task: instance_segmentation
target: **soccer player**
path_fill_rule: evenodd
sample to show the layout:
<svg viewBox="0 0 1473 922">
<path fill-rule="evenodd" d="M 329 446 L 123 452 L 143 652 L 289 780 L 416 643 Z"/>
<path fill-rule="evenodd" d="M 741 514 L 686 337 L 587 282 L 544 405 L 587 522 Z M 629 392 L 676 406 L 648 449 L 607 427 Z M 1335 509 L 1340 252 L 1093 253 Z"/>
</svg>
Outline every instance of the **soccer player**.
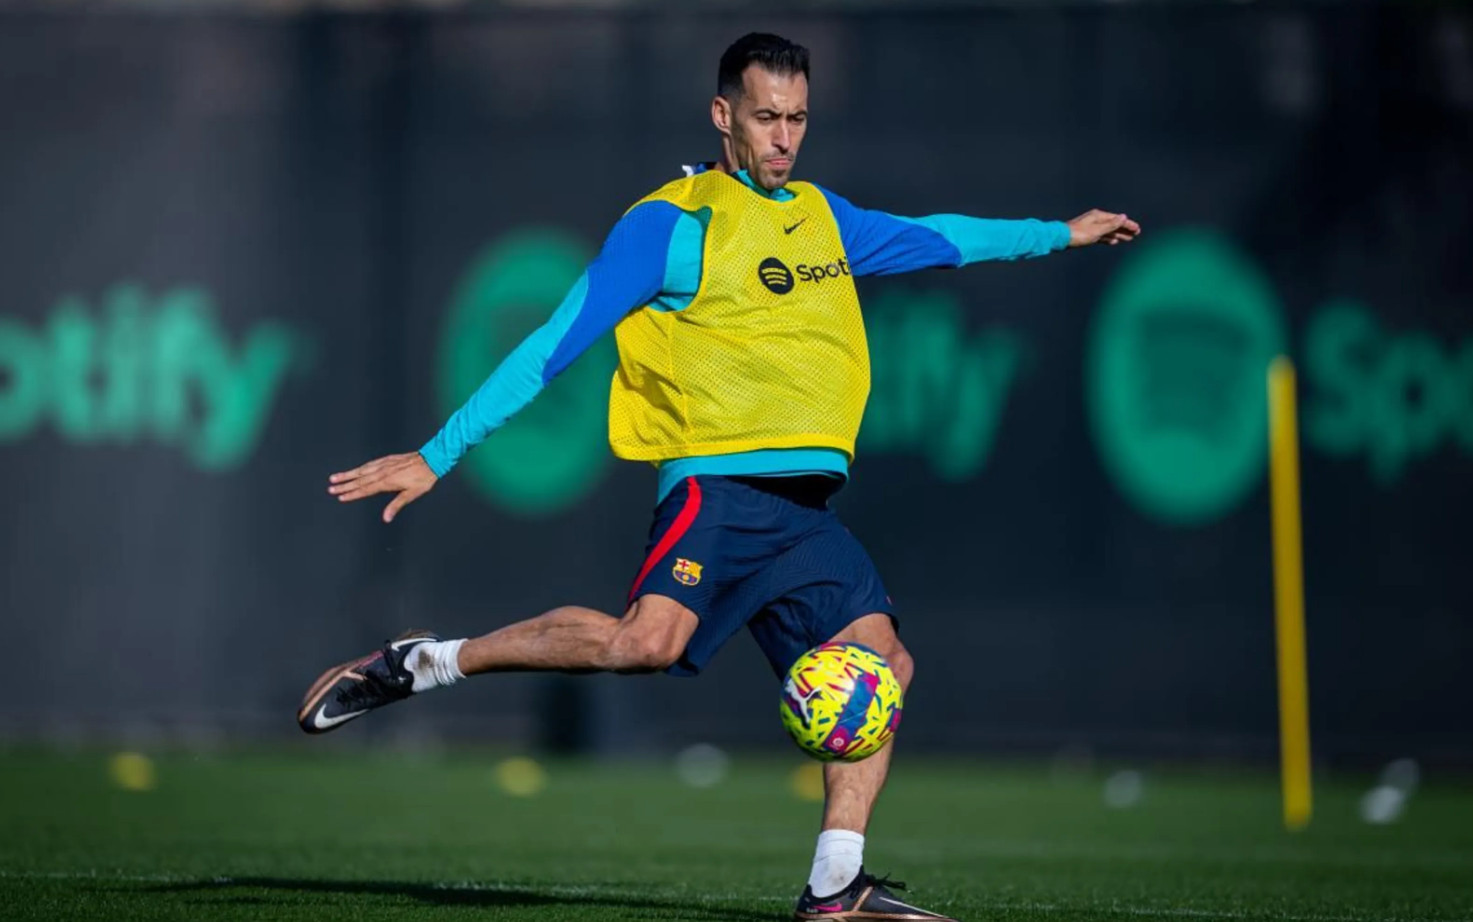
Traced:
<svg viewBox="0 0 1473 922">
<path fill-rule="evenodd" d="M 913 659 L 897 635 L 897 618 L 873 562 L 827 505 L 846 480 L 870 384 L 868 353 L 854 277 L 1047 255 L 1070 247 L 1130 241 L 1141 229 L 1124 215 L 1092 210 L 1066 223 L 941 215 L 908 219 L 857 207 L 825 187 L 790 179 L 808 125 L 808 50 L 774 35 L 749 33 L 722 54 L 711 115 L 723 143 L 719 161 L 697 166 L 638 202 L 614 225 L 601 250 L 548 321 L 517 347 L 420 451 L 383 457 L 330 477 L 329 493 L 346 503 L 389 492 L 384 522 L 422 495 L 601 336 L 614 329 L 621 361 L 611 384 L 608 438 L 617 457 L 655 464 L 659 494 L 647 551 L 621 616 L 579 606 L 559 607 L 476 638 L 444 640 L 425 631 L 404 634 L 378 651 L 328 670 L 309 688 L 297 718 L 307 733 L 323 733 L 381 706 L 478 674 L 517 670 L 699 673 L 725 641 L 745 625 L 780 677 L 804 651 L 826 641 L 860 642 L 886 657 L 903 687 L 914 677 Z M 894 883 L 868 875 L 862 864 L 865 829 L 891 763 L 889 746 L 863 762 L 826 764 L 822 832 L 795 919 L 945 919 L 895 898 Z"/>
</svg>

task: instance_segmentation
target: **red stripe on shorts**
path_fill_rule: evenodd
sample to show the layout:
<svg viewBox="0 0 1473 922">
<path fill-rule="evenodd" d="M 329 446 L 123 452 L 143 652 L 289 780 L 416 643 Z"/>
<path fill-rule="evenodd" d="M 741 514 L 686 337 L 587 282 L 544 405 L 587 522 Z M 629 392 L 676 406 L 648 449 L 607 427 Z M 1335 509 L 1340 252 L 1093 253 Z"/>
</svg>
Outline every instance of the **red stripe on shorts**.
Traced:
<svg viewBox="0 0 1473 922">
<path fill-rule="evenodd" d="M 644 563 L 630 591 L 628 601 L 633 602 L 641 585 L 655 566 L 687 532 L 698 514 L 701 503 L 701 491 L 695 477 L 687 477 L 688 496 L 684 506 L 669 529 L 661 538 Z"/>
</svg>

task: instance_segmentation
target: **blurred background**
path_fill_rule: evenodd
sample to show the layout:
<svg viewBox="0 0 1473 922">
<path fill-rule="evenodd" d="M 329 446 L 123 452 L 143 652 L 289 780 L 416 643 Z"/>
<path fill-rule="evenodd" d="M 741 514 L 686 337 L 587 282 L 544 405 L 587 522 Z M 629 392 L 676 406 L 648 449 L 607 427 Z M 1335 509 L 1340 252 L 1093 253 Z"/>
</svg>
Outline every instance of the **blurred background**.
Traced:
<svg viewBox="0 0 1473 922">
<path fill-rule="evenodd" d="M 720 52 L 744 31 L 775 31 L 812 49 L 811 128 L 797 172 L 865 206 L 898 213 L 1066 219 L 1093 206 L 1127 212 L 1146 228 L 1134 246 L 861 282 L 876 376 L 853 479 L 836 504 L 886 576 L 919 670 L 901 738 L 917 751 L 1274 763 L 1277 732 L 1264 374 L 1270 356 L 1287 352 L 1299 366 L 1311 721 L 1317 766 L 1364 766 L 1398 758 L 1473 767 L 1473 313 L 1473 17 L 1464 5 L 1336 3 L 813 3 L 784 8 L 715 3 L 161 2 L 8 4 L 0 13 L 0 384 L 0 617 L 8 644 L 0 682 L 0 740 L 11 743 L 217 746 L 243 741 L 335 748 L 477 741 L 559 753 L 660 754 L 701 742 L 744 751 L 784 748 L 775 681 L 749 638 L 737 637 L 701 679 L 531 676 L 484 677 L 308 744 L 293 723 L 299 696 L 320 671 L 414 625 L 464 637 L 570 601 L 617 611 L 642 558 L 656 484 L 649 467 L 613 461 L 603 432 L 613 342 L 604 341 L 391 527 L 379 523 L 380 502 L 341 507 L 324 493 L 328 473 L 422 444 L 508 351 L 551 312 L 625 207 L 719 148 L 707 114 Z"/>
</svg>

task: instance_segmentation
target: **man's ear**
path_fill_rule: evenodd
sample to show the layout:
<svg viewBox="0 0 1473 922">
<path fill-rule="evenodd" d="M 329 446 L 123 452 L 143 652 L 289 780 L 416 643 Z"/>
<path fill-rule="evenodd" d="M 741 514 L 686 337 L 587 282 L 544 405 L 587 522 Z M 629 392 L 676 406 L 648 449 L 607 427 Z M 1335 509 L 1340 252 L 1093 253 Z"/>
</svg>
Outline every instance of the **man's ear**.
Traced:
<svg viewBox="0 0 1473 922">
<path fill-rule="evenodd" d="M 731 124 L 733 113 L 731 103 L 722 96 L 718 95 L 713 98 L 711 112 L 712 121 L 717 130 L 723 134 L 729 135 L 731 131 Z"/>
</svg>

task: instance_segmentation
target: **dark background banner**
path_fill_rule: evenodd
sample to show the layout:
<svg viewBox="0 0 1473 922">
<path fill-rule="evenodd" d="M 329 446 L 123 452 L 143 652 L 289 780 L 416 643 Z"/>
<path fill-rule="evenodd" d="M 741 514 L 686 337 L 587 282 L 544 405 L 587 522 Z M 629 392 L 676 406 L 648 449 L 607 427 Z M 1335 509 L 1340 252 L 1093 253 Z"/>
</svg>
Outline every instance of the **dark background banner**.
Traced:
<svg viewBox="0 0 1473 922">
<path fill-rule="evenodd" d="M 748 28 L 774 29 L 813 48 L 812 123 L 799 171 L 862 205 L 898 213 L 1067 218 L 1091 206 L 1127 211 L 1147 228 L 1136 246 L 861 282 L 876 377 L 853 480 L 837 505 L 884 572 L 920 667 L 905 738 L 918 747 L 1268 756 L 1276 737 L 1263 377 L 1268 357 L 1286 351 L 1299 365 L 1312 722 L 1322 756 L 1473 760 L 1473 583 L 1467 574 L 1473 506 L 1473 18 L 1452 9 L 1232 7 L 779 16 L 527 13 L 294 18 L 0 15 L 0 472 L 9 491 L 0 525 L 7 646 L 0 728 L 9 738 L 290 733 L 298 695 L 317 671 L 413 624 L 461 637 L 569 601 L 617 610 L 641 557 L 655 485 L 651 470 L 610 459 L 602 430 L 613 344 L 602 343 L 392 527 L 377 523 L 379 504 L 339 507 L 324 494 L 326 473 L 421 444 L 506 352 L 551 311 L 626 206 L 717 148 L 706 114 L 720 49 Z M 702 679 L 495 677 L 411 705 L 366 732 L 412 740 L 444 734 L 632 749 L 691 741 L 780 745 L 774 683 L 750 641 L 739 638 Z"/>
</svg>

